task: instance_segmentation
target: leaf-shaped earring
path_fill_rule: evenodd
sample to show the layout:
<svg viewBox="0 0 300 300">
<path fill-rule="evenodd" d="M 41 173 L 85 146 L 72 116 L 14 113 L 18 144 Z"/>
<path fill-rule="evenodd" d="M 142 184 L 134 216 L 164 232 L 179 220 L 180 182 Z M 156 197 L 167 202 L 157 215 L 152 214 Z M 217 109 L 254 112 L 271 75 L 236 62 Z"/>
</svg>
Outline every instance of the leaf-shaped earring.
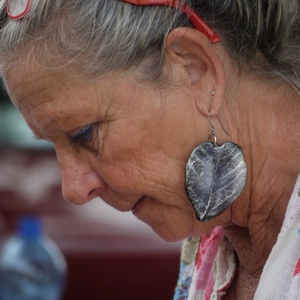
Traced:
<svg viewBox="0 0 300 300">
<path fill-rule="evenodd" d="M 186 165 L 186 191 L 194 209 L 196 214 L 196 218 L 201 221 L 206 221 L 211 219 L 224 212 L 242 192 L 246 184 L 247 174 L 247 169 L 242 150 L 240 146 L 232 142 L 226 142 L 221 146 L 217 144 L 216 132 L 211 123 L 208 115 L 208 120 L 211 127 L 211 132 L 209 141 L 201 144 L 194 149 Z"/>
</svg>

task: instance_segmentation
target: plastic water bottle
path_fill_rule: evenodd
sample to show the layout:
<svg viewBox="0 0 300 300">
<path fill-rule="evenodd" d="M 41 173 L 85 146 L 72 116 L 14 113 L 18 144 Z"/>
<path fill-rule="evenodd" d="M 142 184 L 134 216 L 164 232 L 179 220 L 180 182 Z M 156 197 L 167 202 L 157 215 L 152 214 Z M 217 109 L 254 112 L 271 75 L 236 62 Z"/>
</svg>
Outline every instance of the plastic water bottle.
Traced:
<svg viewBox="0 0 300 300">
<path fill-rule="evenodd" d="M 46 237 L 43 233 L 39 219 L 34 217 L 25 217 L 20 220 L 17 234 L 8 239 L 3 245 L 0 254 L 0 300 L 60 300 L 65 285 L 66 269 L 66 262 L 61 252 L 51 239 Z"/>
</svg>

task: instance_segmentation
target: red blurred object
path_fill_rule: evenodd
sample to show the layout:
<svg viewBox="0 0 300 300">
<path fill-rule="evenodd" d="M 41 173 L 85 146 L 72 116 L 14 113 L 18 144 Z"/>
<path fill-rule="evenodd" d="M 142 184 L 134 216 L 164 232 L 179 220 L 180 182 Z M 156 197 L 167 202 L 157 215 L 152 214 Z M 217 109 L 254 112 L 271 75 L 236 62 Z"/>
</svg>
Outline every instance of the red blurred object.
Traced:
<svg viewBox="0 0 300 300">
<path fill-rule="evenodd" d="M 40 216 L 44 224 L 45 231 L 57 244 L 65 255 L 68 265 L 68 282 L 63 300 L 119 300 L 142 300 L 163 300 L 172 299 L 179 271 L 180 243 L 167 243 L 161 240 L 145 225 L 129 214 L 120 213 L 110 208 L 99 199 L 80 207 L 75 206 L 64 201 L 61 196 L 60 175 L 54 151 L 39 151 L 0 149 L 0 235 L 1 241 L 13 231 L 19 217 L 28 214 L 36 214 Z"/>
</svg>

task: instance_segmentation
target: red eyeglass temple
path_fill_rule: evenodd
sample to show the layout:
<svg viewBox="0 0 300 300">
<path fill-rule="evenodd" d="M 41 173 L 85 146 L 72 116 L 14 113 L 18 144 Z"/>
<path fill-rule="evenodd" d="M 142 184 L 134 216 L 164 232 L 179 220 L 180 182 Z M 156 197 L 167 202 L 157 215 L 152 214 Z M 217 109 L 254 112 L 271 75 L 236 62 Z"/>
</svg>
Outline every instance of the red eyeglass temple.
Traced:
<svg viewBox="0 0 300 300">
<path fill-rule="evenodd" d="M 191 22 L 195 27 L 198 30 L 207 36 L 209 40 L 213 43 L 216 43 L 220 41 L 220 38 L 204 20 L 190 7 L 186 4 L 183 4 L 181 8 L 178 5 L 178 0 L 168 0 L 170 1 L 164 0 L 120 0 L 122 1 L 130 4 L 142 6 L 150 5 L 154 5 L 167 6 L 175 8 L 180 8 L 184 14 L 185 13 L 188 16 Z"/>
</svg>

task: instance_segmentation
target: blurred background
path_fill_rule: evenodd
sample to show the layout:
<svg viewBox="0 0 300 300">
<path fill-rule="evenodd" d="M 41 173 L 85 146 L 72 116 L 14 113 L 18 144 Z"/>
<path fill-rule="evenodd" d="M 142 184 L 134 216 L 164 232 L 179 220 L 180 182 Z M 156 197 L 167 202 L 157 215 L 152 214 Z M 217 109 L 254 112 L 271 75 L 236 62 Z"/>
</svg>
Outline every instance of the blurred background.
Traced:
<svg viewBox="0 0 300 300">
<path fill-rule="evenodd" d="M 121 213 L 111 208 L 100 199 L 96 199 L 83 206 L 78 207 L 64 201 L 61 194 L 61 179 L 59 170 L 52 145 L 46 142 L 33 139 L 32 134 L 17 110 L 10 102 L 4 91 L 0 81 L 0 241 L 2 245 L 6 238 L 14 232 L 18 219 L 24 215 L 33 214 L 40 217 L 44 226 L 44 231 L 58 246 L 62 250 L 68 265 L 68 271 L 67 284 L 63 300 L 116 300 L 120 299 L 141 300 L 165 300 L 172 299 L 179 272 L 179 260 L 181 243 L 168 243 L 163 241 L 155 235 L 149 227 L 136 219 L 131 213 Z"/>
</svg>

